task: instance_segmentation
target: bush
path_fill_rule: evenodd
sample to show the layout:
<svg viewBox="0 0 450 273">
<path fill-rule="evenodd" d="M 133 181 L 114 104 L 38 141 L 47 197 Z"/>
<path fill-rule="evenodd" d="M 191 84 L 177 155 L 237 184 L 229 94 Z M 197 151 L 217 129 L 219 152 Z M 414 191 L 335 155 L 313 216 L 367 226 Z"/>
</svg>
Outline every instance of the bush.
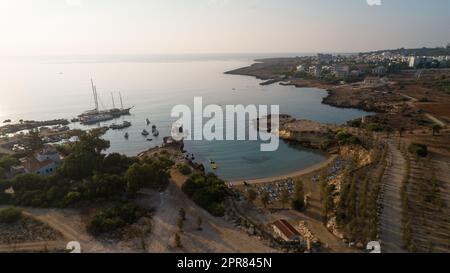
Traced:
<svg viewBox="0 0 450 273">
<path fill-rule="evenodd" d="M 225 198 L 226 191 L 225 182 L 217 177 L 216 175 L 210 173 L 206 175 L 200 174 L 194 174 L 183 184 L 182 189 L 196 204 L 205 209 L 210 213 L 215 216 L 219 217 L 224 215 L 224 206 L 223 202 Z"/>
<path fill-rule="evenodd" d="M 190 175 L 192 172 L 191 168 L 187 165 L 185 164 L 180 165 L 178 166 L 178 170 L 184 175 Z"/>
<path fill-rule="evenodd" d="M 305 204 L 303 199 L 301 198 L 297 198 L 292 201 L 292 208 L 295 210 L 299 211 L 303 211 L 305 208 Z"/>
<path fill-rule="evenodd" d="M 410 153 L 416 155 L 420 157 L 426 157 L 428 154 L 428 149 L 426 145 L 422 144 L 413 143 L 409 145 L 408 150 Z"/>
<path fill-rule="evenodd" d="M 22 215 L 22 211 L 16 208 L 5 208 L 7 209 L 0 210 L 0 223 L 11 224 L 16 222 L 21 219 Z"/>
<path fill-rule="evenodd" d="M 132 224 L 144 215 L 144 211 L 139 207 L 131 203 L 127 203 L 111 208 L 105 209 L 96 214 L 92 219 L 87 226 L 87 231 L 92 234 L 96 236 L 100 235 L 106 232 L 110 232 L 123 227 L 127 225 Z"/>
<path fill-rule="evenodd" d="M 336 140 L 341 144 L 346 144 L 359 145 L 361 144 L 361 140 L 357 137 L 345 131 L 341 131 L 336 134 Z"/>
<path fill-rule="evenodd" d="M 370 123 L 365 126 L 365 127 L 368 131 L 375 132 L 379 132 L 383 131 L 383 127 L 380 124 L 376 123 Z"/>
<path fill-rule="evenodd" d="M 357 119 L 349 121 L 347 123 L 348 126 L 356 128 L 360 128 L 362 123 L 361 119 Z"/>
</svg>

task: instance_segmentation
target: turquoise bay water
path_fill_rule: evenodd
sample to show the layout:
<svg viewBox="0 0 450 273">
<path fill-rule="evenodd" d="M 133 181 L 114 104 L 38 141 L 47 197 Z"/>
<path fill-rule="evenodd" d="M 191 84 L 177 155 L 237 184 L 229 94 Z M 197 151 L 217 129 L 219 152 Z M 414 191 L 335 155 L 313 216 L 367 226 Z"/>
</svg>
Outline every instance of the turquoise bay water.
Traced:
<svg viewBox="0 0 450 273">
<path fill-rule="evenodd" d="M 3 76 L 0 82 L 0 120 L 9 119 L 29 119 L 40 120 L 58 118 L 71 118 L 83 111 L 94 108 L 90 85 L 90 78 L 94 78 L 101 101 L 100 106 L 108 107 L 112 106 L 111 91 L 115 96 L 116 106 L 119 105 L 118 92 L 122 93 L 125 106 L 134 106 L 131 116 L 93 126 L 103 126 L 128 120 L 132 122 L 133 126 L 123 131 L 108 131 L 104 137 L 112 142 L 109 152 L 117 152 L 129 155 L 134 155 L 162 143 L 162 137 L 170 134 L 171 123 L 170 112 L 173 106 L 179 104 L 192 105 L 194 96 L 202 96 L 204 104 L 217 104 L 223 106 L 229 104 L 276 104 L 280 105 L 280 113 L 289 114 L 295 117 L 330 123 L 339 123 L 368 114 L 362 111 L 351 109 L 340 109 L 321 104 L 322 99 L 326 96 L 326 91 L 313 88 L 299 88 L 278 85 L 260 86 L 260 81 L 252 77 L 231 75 L 227 75 L 222 72 L 252 64 L 252 58 L 243 56 L 229 57 L 231 56 L 211 58 L 153 58 L 73 59 L 57 59 L 5 61 L 0 62 L 0 72 Z M 283 175 L 315 164 L 324 160 L 325 156 L 320 153 L 302 148 L 297 145 L 281 142 L 278 150 L 274 152 L 260 152 L 260 143 L 255 141 L 186 141 L 186 148 L 190 153 L 194 153 L 197 161 L 203 163 L 209 171 L 209 159 L 213 160 L 220 166 L 216 173 L 226 180 L 249 179 Z M 146 117 L 159 128 L 160 136 L 149 143 L 140 133 L 147 126 L 145 122 Z M 126 131 L 130 134 L 129 140 L 125 140 L 123 136 Z M 74 123 L 73 128 L 87 128 Z"/>
</svg>

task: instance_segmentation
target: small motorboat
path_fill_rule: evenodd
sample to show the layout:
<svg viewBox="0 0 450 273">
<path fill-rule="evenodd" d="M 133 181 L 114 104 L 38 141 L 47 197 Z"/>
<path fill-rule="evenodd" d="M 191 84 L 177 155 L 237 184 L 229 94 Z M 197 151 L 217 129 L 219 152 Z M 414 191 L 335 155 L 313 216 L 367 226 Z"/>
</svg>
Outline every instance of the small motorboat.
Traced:
<svg viewBox="0 0 450 273">
<path fill-rule="evenodd" d="M 127 139 L 129 138 L 129 135 L 127 131 L 124 135 L 124 138 Z"/>
<path fill-rule="evenodd" d="M 148 131 L 144 129 L 141 133 L 143 136 L 148 136 L 149 134 L 149 132 Z"/>
<path fill-rule="evenodd" d="M 119 130 L 127 128 L 131 126 L 131 122 L 125 121 L 124 120 L 122 124 L 113 124 L 109 127 L 114 130 Z"/>
<path fill-rule="evenodd" d="M 152 135 L 156 137 L 159 136 L 159 131 L 155 129 L 152 134 L 154 134 Z"/>
<path fill-rule="evenodd" d="M 75 123 L 80 121 L 80 119 L 78 118 L 74 118 L 70 120 L 72 121 L 70 122 Z"/>
<path fill-rule="evenodd" d="M 150 141 L 149 142 L 154 140 L 151 138 L 147 138 L 146 141 Z"/>
<path fill-rule="evenodd" d="M 218 165 L 212 160 L 210 160 L 210 164 L 212 169 L 214 170 L 218 169 Z"/>
<path fill-rule="evenodd" d="M 146 120 L 147 125 L 151 124 L 150 123 L 150 121 L 147 117 Z"/>
</svg>

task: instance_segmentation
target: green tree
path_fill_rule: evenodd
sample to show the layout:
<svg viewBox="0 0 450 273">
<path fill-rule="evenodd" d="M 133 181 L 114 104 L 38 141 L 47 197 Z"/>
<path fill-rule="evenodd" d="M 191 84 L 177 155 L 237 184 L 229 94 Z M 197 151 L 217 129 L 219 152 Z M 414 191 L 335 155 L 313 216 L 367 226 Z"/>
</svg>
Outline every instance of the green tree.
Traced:
<svg viewBox="0 0 450 273">
<path fill-rule="evenodd" d="M 203 220 L 199 215 L 197 218 L 197 228 L 198 230 L 202 230 L 202 226 Z"/>
<path fill-rule="evenodd" d="M 214 174 L 210 173 L 205 175 L 199 173 L 195 173 L 189 177 L 182 187 L 183 192 L 190 198 L 198 205 L 206 209 L 210 213 L 215 216 L 223 216 L 225 211 L 224 205 L 224 201 L 226 193 L 226 186 L 224 181 L 220 179 Z"/>
<path fill-rule="evenodd" d="M 247 192 L 247 199 L 249 203 L 253 203 L 256 200 L 257 196 L 257 195 L 256 191 L 252 189 L 248 189 Z"/>
<path fill-rule="evenodd" d="M 5 156 L 0 156 L 0 168 L 3 168 L 4 170 L 8 170 L 13 166 L 17 165 L 20 163 L 18 159 L 17 158 L 10 155 L 3 155 Z"/>
<path fill-rule="evenodd" d="M 176 249 L 177 248 L 181 248 L 183 247 L 181 241 L 180 235 L 177 233 L 176 232 L 174 239 Z"/>
<path fill-rule="evenodd" d="M 434 136 L 438 134 L 440 134 L 441 129 L 442 131 L 442 126 L 441 126 L 438 124 L 434 124 L 432 127 L 432 135 Z"/>
<path fill-rule="evenodd" d="M 184 222 L 182 218 L 181 217 L 177 219 L 177 226 L 179 230 L 179 232 L 183 232 Z"/>
<path fill-rule="evenodd" d="M 290 198 L 288 190 L 285 188 L 283 188 L 281 192 L 280 198 L 281 204 L 282 202 L 282 207 L 285 208 L 285 206 L 289 201 L 289 196 Z"/>
<path fill-rule="evenodd" d="M 265 209 L 266 208 L 267 208 L 268 205 L 270 200 L 270 196 L 268 192 L 267 191 L 263 191 L 263 192 L 261 196 L 261 201 Z"/>
<path fill-rule="evenodd" d="M 29 146 L 32 151 L 37 150 L 43 147 L 43 142 L 39 134 L 38 130 L 30 130 L 28 135 L 25 137 L 25 141 L 27 141 Z"/>
<path fill-rule="evenodd" d="M 77 151 L 65 158 L 64 162 L 59 171 L 64 177 L 73 178 L 71 179 L 79 180 L 87 177 L 91 175 L 95 170 L 99 168 L 99 158 L 95 154 L 87 152 Z"/>
<path fill-rule="evenodd" d="M 304 185 L 302 180 L 299 180 L 295 182 L 294 195 L 294 197 L 292 201 L 292 205 L 293 209 L 298 210 L 296 211 L 301 211 L 305 209 L 305 205 L 304 200 L 305 196 L 304 191 Z"/>
<path fill-rule="evenodd" d="M 404 127 L 400 127 L 399 130 L 399 136 L 402 137 L 403 137 L 403 135 L 406 130 Z"/>
</svg>

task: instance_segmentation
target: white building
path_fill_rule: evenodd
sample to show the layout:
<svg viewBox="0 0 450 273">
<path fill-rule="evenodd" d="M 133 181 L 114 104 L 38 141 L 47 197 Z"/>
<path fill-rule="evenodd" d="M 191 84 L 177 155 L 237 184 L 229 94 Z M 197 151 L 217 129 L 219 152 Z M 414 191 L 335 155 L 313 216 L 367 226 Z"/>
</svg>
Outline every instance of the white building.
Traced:
<svg viewBox="0 0 450 273">
<path fill-rule="evenodd" d="M 21 167 L 14 167 L 16 171 L 22 170 L 26 173 L 32 173 L 43 176 L 53 174 L 62 162 L 62 158 L 58 151 L 54 147 L 49 145 L 45 145 L 41 150 L 37 152 L 32 156 L 21 159 Z"/>
<path fill-rule="evenodd" d="M 298 65 L 296 69 L 298 73 L 299 71 L 300 73 L 305 72 L 305 69 L 303 65 L 299 65 L 299 67 Z"/>
</svg>

